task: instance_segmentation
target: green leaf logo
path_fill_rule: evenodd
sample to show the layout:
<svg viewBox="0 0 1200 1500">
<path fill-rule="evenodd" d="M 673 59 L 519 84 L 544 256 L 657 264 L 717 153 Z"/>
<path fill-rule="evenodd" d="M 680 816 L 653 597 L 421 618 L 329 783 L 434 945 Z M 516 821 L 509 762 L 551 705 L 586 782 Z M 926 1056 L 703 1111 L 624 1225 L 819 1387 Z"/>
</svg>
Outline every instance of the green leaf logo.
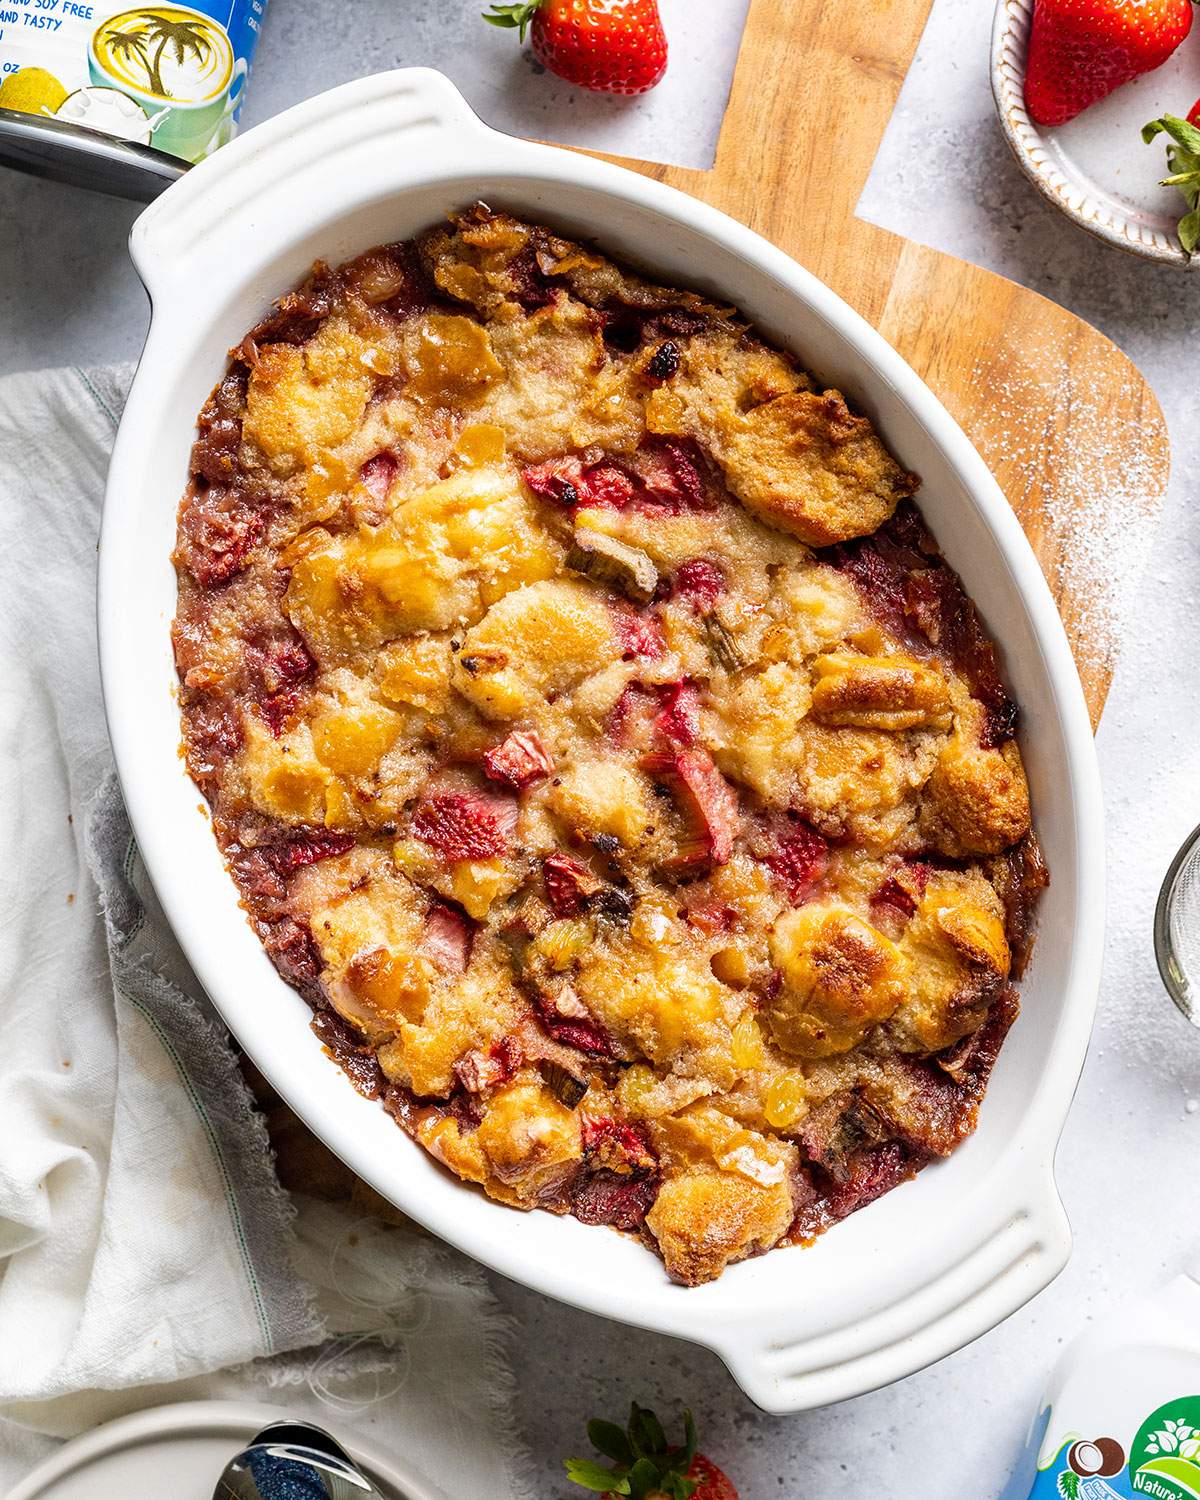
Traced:
<svg viewBox="0 0 1200 1500">
<path fill-rule="evenodd" d="M 1179 1398 L 1160 1407 L 1148 1417 L 1139 1430 L 1131 1449 L 1129 1468 L 1130 1479 L 1135 1493 L 1154 1496 L 1161 1500 L 1200 1500 L 1200 1395 Z"/>
<path fill-rule="evenodd" d="M 1200 1500 L 1200 1467 L 1188 1459 L 1173 1457 L 1163 1457 L 1150 1460 L 1139 1467 L 1139 1473 L 1152 1474 L 1168 1481 L 1175 1486 L 1185 1495 Z"/>
</svg>

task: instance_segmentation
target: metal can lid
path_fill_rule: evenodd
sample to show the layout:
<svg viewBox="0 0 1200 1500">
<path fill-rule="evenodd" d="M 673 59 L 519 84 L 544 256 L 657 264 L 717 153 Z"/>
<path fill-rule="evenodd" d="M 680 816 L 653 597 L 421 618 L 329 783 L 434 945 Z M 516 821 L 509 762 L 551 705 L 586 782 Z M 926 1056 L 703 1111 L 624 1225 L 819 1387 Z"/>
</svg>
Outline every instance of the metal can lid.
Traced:
<svg viewBox="0 0 1200 1500">
<path fill-rule="evenodd" d="M 61 120 L 0 108 L 0 164 L 52 180 L 149 203 L 189 168 L 187 162 L 152 147 L 129 142 Z"/>
</svg>

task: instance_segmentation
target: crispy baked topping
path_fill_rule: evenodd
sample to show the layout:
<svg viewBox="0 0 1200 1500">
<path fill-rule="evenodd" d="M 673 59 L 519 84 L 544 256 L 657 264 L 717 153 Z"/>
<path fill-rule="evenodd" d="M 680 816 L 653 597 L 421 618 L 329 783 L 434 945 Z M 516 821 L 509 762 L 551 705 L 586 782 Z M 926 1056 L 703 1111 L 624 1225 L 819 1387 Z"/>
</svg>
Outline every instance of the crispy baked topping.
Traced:
<svg viewBox="0 0 1200 1500">
<path fill-rule="evenodd" d="M 911 502 L 918 483 L 837 391 L 823 390 L 727 307 L 634 274 L 588 248 L 479 205 L 409 245 L 388 245 L 314 275 L 247 334 L 201 414 L 174 555 L 181 589 L 174 633 L 188 766 L 212 807 L 214 829 L 267 953 L 314 1008 L 314 1029 L 333 1057 L 441 1164 L 502 1202 L 639 1234 L 678 1282 L 701 1283 L 741 1258 L 813 1236 L 950 1151 L 969 1133 L 1015 1005 L 1045 871 L 1033 834 L 1016 717 L 991 640 Z"/>
</svg>

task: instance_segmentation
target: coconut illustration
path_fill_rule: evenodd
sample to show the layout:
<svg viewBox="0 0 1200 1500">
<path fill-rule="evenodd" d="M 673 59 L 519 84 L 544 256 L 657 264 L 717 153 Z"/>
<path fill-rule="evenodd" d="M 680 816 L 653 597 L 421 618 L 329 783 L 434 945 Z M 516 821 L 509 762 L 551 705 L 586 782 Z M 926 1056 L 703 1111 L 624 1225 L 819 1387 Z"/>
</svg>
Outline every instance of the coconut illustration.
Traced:
<svg viewBox="0 0 1200 1500">
<path fill-rule="evenodd" d="M 150 144 L 157 120 L 149 118 L 141 105 L 121 91 L 113 88 L 89 86 L 67 95 L 57 111 L 58 119 L 126 141 L 141 144 Z"/>
<path fill-rule="evenodd" d="M 55 75 L 40 67 L 24 67 L 6 77 L 0 85 L 0 107 L 34 115 L 55 115 L 67 97 L 67 90 Z"/>
<path fill-rule="evenodd" d="M 1120 1443 L 1108 1436 L 1092 1440 L 1081 1440 L 1074 1443 L 1068 1451 L 1067 1464 L 1073 1472 L 1082 1477 L 1112 1477 L 1119 1473 L 1125 1464 L 1125 1453 Z"/>
</svg>

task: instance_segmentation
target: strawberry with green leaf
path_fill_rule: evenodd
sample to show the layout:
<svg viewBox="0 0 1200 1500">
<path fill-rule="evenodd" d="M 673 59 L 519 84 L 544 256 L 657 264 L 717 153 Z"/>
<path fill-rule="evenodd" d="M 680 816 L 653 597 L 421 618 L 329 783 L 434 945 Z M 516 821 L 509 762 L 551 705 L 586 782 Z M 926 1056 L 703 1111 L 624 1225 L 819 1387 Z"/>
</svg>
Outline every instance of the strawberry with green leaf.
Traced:
<svg viewBox="0 0 1200 1500">
<path fill-rule="evenodd" d="M 1189 256 L 1200 247 L 1200 123 L 1170 115 L 1166 115 L 1147 124 L 1142 131 L 1143 140 L 1148 144 L 1161 134 L 1167 135 L 1168 174 L 1162 181 L 1162 185 L 1178 187 L 1188 207 L 1178 225 L 1178 234 L 1183 247 Z M 1200 100 L 1192 110 L 1192 116 L 1200 116 Z"/>
<path fill-rule="evenodd" d="M 533 53 L 544 66 L 572 84 L 595 91 L 620 95 L 638 95 L 658 84 L 667 67 L 668 45 L 656 0 L 521 0 L 517 3 L 495 3 L 483 19 L 500 28 L 517 29 L 522 43 L 529 31 Z"/>
<path fill-rule="evenodd" d="M 565 1462 L 569 1478 L 583 1488 L 613 1500 L 620 1496 L 633 1500 L 739 1500 L 729 1477 L 698 1451 L 695 1426 L 690 1412 L 685 1413 L 685 1443 L 669 1447 L 662 1427 L 654 1413 L 633 1403 L 627 1429 L 603 1420 L 589 1421 L 587 1429 L 590 1441 L 600 1454 L 612 1461 L 612 1468 L 588 1459 L 570 1459 Z"/>
</svg>

